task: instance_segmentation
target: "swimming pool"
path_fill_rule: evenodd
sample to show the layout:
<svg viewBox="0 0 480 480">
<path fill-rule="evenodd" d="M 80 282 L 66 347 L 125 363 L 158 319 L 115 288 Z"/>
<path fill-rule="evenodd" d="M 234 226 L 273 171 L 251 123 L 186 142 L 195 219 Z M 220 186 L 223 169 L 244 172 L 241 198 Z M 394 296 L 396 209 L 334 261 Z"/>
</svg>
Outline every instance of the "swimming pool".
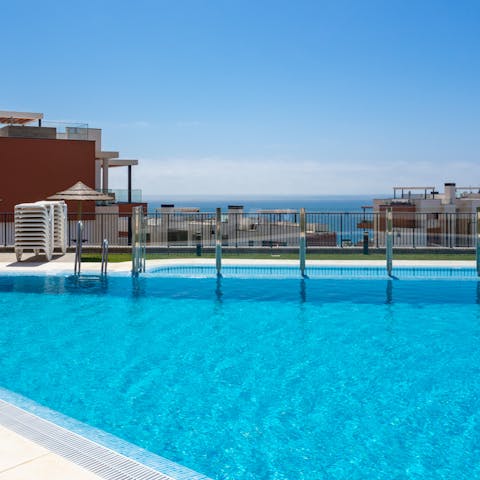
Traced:
<svg viewBox="0 0 480 480">
<path fill-rule="evenodd" d="M 171 271 L 168 276 L 152 274 L 140 279 L 113 275 L 106 280 L 52 276 L 0 276 L 0 385 L 59 412 L 106 431 L 216 479 L 427 479 L 480 477 L 480 292 L 474 276 L 447 273 L 434 280 L 416 280 L 407 275 L 397 281 L 369 274 L 370 279 L 348 277 L 274 278 L 224 278 L 177 276 Z"/>
</svg>

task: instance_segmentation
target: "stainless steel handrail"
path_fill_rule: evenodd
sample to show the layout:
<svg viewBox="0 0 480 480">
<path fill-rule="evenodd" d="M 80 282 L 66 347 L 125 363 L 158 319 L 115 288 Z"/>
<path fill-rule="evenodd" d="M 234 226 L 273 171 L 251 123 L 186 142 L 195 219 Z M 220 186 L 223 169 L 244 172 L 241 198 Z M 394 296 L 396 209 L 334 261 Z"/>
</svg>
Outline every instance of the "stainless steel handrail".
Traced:
<svg viewBox="0 0 480 480">
<path fill-rule="evenodd" d="M 108 260 L 108 256 L 109 244 L 107 239 L 104 239 L 102 243 L 101 267 L 101 275 L 107 275 Z"/>
<path fill-rule="evenodd" d="M 222 255 L 222 227 L 221 208 L 216 208 L 216 213 L 215 236 L 215 250 L 216 266 L 217 276 L 221 277 Z"/>
<path fill-rule="evenodd" d="M 142 206 L 132 208 L 132 274 L 135 276 L 141 272 L 145 272 L 146 254 L 146 222 Z"/>
<path fill-rule="evenodd" d="M 479 276 L 480 278 L 480 207 L 477 207 L 476 214 L 476 264 L 477 276 Z"/>
<path fill-rule="evenodd" d="M 77 226 L 77 236 L 76 241 L 75 256 L 74 273 L 75 275 L 79 275 L 81 270 L 81 263 L 82 247 L 83 227 L 83 223 L 82 221 L 78 221 Z"/>
<path fill-rule="evenodd" d="M 306 213 L 305 208 L 300 208 L 300 230 L 299 249 L 300 271 L 302 277 L 305 277 L 306 259 Z"/>
<path fill-rule="evenodd" d="M 387 272 L 388 276 L 392 276 L 393 260 L 393 211 L 391 207 L 386 209 L 386 264 Z"/>
</svg>

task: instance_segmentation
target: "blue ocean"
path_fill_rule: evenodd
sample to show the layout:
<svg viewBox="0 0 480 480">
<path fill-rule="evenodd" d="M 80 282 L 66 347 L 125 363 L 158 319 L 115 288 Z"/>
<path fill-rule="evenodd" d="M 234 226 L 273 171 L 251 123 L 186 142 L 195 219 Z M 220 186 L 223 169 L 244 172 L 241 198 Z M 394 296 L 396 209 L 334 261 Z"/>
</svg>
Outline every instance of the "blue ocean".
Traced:
<svg viewBox="0 0 480 480">
<path fill-rule="evenodd" d="M 194 195 L 170 196 L 144 195 L 144 201 L 148 202 L 148 207 L 149 211 L 155 211 L 156 208 L 160 208 L 162 204 L 173 204 L 177 207 L 197 207 L 206 212 L 213 211 L 218 207 L 226 210 L 229 205 L 243 205 L 246 212 L 252 212 L 262 209 L 293 209 L 297 210 L 303 207 L 308 211 L 313 212 L 361 212 L 363 206 L 371 206 L 374 198 L 385 198 L 389 194 L 372 194 L 357 196 L 350 195 L 326 196 L 247 196 L 242 197 L 236 196 L 204 196 Z"/>
</svg>

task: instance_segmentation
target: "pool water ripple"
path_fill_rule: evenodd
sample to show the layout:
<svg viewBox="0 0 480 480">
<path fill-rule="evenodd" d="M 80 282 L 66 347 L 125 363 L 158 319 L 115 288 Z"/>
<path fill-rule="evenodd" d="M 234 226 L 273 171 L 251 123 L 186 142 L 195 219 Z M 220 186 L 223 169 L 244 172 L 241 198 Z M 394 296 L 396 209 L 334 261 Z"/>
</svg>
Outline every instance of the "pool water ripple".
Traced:
<svg viewBox="0 0 480 480">
<path fill-rule="evenodd" d="M 218 480 L 365 479 L 468 479 L 480 477 L 480 298 L 477 282 L 457 280 L 317 279 L 254 280 L 235 278 L 142 278 L 112 277 L 100 287 L 80 285 L 68 277 L 9 277 L 0 277 L 0 385 L 58 411 L 106 431 Z"/>
</svg>

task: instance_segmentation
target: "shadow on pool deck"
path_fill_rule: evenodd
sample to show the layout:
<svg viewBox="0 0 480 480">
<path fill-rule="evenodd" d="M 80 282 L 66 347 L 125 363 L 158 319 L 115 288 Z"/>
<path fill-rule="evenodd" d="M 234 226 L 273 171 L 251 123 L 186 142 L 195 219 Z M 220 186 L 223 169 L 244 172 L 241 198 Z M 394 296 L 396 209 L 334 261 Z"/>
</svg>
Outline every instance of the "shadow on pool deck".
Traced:
<svg viewBox="0 0 480 480">
<path fill-rule="evenodd" d="M 36 255 L 32 254 L 28 256 L 30 254 L 24 254 L 21 262 L 18 262 L 14 253 L 0 253 L 0 263 L 6 264 L 7 267 L 31 267 L 38 266 L 50 263 L 74 263 L 74 253 L 68 253 L 64 255 L 55 252 L 52 259 L 49 263 L 46 259 L 44 255 Z"/>
</svg>

